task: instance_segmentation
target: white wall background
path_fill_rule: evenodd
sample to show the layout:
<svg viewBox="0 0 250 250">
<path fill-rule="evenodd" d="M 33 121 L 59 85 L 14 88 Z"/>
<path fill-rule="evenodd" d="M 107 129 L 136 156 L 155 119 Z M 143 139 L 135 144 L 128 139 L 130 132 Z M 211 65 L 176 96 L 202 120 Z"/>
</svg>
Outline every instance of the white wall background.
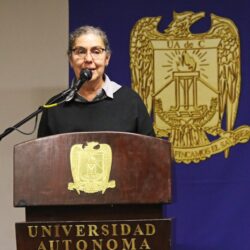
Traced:
<svg viewBox="0 0 250 250">
<path fill-rule="evenodd" d="M 68 81 L 68 63 L 66 54 L 68 34 L 68 0 L 0 0 L 0 134 L 8 127 L 15 124 L 34 111 L 49 98 L 67 87 Z M 14 132 L 9 135 L 0 141 L 0 250 L 12 250 L 16 249 L 15 242 L 15 222 L 23 222 L 25 219 L 23 208 L 13 208 L 13 146 L 19 143 L 36 137 L 36 133 L 31 136 L 25 136 Z M 27 124 L 21 127 L 22 130 L 29 131 L 34 127 L 34 119 Z"/>
</svg>

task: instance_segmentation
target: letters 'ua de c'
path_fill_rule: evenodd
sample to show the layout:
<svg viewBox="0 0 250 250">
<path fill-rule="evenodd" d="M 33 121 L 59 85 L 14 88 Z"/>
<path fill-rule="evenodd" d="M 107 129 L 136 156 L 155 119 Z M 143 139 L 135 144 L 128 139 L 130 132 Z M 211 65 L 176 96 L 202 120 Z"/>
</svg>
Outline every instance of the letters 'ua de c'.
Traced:
<svg viewBox="0 0 250 250">
<path fill-rule="evenodd" d="M 172 143 L 175 161 L 184 163 L 199 162 L 215 154 L 223 151 L 226 159 L 229 155 L 229 148 L 239 143 L 246 143 L 250 136 L 250 127 L 246 125 L 233 129 L 237 114 L 241 83 L 240 60 L 240 42 L 237 28 L 232 20 L 211 14 L 211 28 L 207 33 L 195 34 L 191 33 L 190 28 L 195 22 L 204 17 L 204 12 L 195 13 L 188 11 L 180 13 L 174 12 L 172 21 L 162 34 L 157 29 L 161 17 L 146 17 L 139 20 L 132 29 L 130 43 L 130 64 L 132 79 L 132 88 L 140 94 L 147 108 L 149 113 L 153 114 L 155 131 L 158 137 L 166 137 Z"/>
</svg>

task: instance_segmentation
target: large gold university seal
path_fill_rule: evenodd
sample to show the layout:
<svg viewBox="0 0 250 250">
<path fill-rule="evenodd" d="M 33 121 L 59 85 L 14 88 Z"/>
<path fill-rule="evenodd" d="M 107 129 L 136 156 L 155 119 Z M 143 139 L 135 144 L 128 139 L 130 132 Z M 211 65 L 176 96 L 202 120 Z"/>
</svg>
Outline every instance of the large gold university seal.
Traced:
<svg viewBox="0 0 250 250">
<path fill-rule="evenodd" d="M 240 41 L 238 31 L 233 21 L 227 18 L 211 15 L 211 29 L 206 33 L 194 34 L 189 30 L 193 24 L 204 16 L 204 12 L 195 13 L 190 11 L 179 13 L 174 12 L 173 20 L 162 34 L 157 29 L 161 17 L 146 17 L 141 19 L 136 23 L 131 32 L 130 55 L 131 59 L 130 64 L 132 79 L 132 87 L 142 98 L 149 112 L 153 114 L 155 131 L 158 137 L 168 138 L 173 147 L 173 151 L 176 162 L 192 163 L 204 160 L 214 154 L 224 151 L 225 158 L 229 156 L 229 148 L 239 143 L 244 143 L 248 141 L 250 136 L 250 127 L 245 125 L 233 130 L 236 118 L 240 93 L 241 76 L 240 67 Z"/>
<path fill-rule="evenodd" d="M 97 142 L 87 142 L 88 145 L 76 144 L 71 147 L 70 157 L 71 169 L 73 179 L 73 183 L 68 183 L 68 190 L 76 190 L 79 195 L 81 191 L 87 193 L 95 193 L 101 191 L 103 194 L 107 188 L 115 188 L 116 185 L 114 180 L 110 181 L 109 180 L 112 162 L 112 152 L 111 147 L 107 144 L 100 144 Z"/>
</svg>

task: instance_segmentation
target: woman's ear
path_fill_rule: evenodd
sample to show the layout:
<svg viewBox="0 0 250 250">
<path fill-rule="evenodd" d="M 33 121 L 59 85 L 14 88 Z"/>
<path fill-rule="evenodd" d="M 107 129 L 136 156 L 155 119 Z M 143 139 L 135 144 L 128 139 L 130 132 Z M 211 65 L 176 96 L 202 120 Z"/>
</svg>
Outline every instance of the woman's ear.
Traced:
<svg viewBox="0 0 250 250">
<path fill-rule="evenodd" d="M 110 52 L 109 54 L 106 55 L 105 66 L 108 66 L 111 56 Z"/>
<path fill-rule="evenodd" d="M 68 57 L 69 63 L 72 69 L 73 66 L 72 63 L 72 58 L 70 54 Z"/>
</svg>

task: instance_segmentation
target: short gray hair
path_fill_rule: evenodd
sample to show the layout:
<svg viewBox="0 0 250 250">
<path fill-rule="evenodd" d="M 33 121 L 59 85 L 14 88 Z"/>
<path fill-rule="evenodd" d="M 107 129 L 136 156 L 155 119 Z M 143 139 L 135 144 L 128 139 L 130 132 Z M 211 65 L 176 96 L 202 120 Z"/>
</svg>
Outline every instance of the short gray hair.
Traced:
<svg viewBox="0 0 250 250">
<path fill-rule="evenodd" d="M 111 51 L 109 42 L 106 34 L 102 29 L 98 27 L 91 26 L 85 25 L 87 26 L 82 26 L 73 31 L 69 36 L 68 49 L 67 53 L 69 57 L 71 55 L 73 47 L 74 47 L 76 39 L 80 37 L 81 35 L 90 34 L 94 34 L 98 36 L 102 39 L 107 53 L 111 54 Z"/>
</svg>

